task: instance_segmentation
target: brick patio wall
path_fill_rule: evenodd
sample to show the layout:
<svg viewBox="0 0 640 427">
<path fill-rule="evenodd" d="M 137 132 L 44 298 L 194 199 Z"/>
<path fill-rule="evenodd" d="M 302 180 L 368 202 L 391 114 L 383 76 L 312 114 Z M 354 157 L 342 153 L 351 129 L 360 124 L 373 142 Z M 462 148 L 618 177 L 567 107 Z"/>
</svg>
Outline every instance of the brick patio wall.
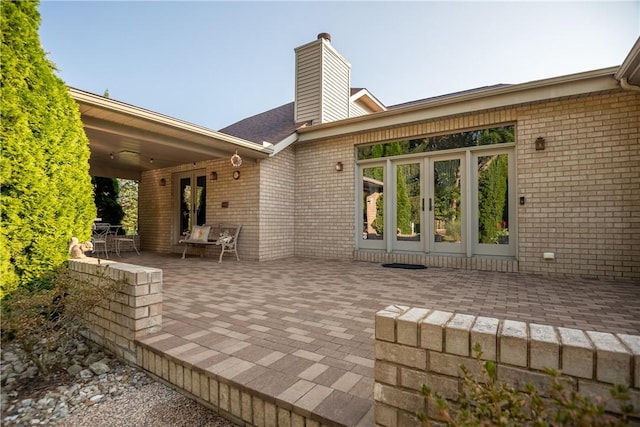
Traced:
<svg viewBox="0 0 640 427">
<path fill-rule="evenodd" d="M 217 414 L 241 426 L 273 427 L 277 426 L 324 427 L 335 425 L 328 420 L 313 419 L 310 411 L 296 407 L 279 399 L 246 388 L 204 369 L 193 365 L 197 362 L 176 358 L 164 352 L 154 351 L 151 346 L 139 343 L 137 364 L 163 381 L 176 387 L 193 399 L 212 410 Z"/>
<path fill-rule="evenodd" d="M 377 313 L 375 321 L 375 383 L 374 390 L 376 427 L 420 426 L 414 415 L 419 410 L 437 422 L 437 412 L 420 393 L 423 384 L 452 402 L 463 385 L 459 365 L 465 365 L 474 375 L 480 371 L 471 349 L 476 343 L 480 344 L 485 360 L 496 360 L 498 380 L 515 387 L 522 387 L 526 382 L 534 383 L 540 392 L 548 388 L 552 378 L 542 371 L 544 367 L 560 370 L 564 378 L 572 379 L 574 389 L 585 395 L 607 397 L 612 384 L 623 384 L 630 387 L 631 402 L 636 409 L 634 421 L 640 424 L 640 336 L 604 333 L 557 327 L 433 310 L 393 305 Z M 610 403 L 606 408 L 615 413 L 620 409 Z"/>
<path fill-rule="evenodd" d="M 162 329 L 162 270 L 158 269 L 94 258 L 69 260 L 69 270 L 81 280 L 91 283 L 102 280 L 115 280 L 124 284 L 119 291 L 101 304 L 89 315 L 90 326 L 87 337 L 126 361 L 133 363 L 137 362 L 135 340 Z"/>
</svg>

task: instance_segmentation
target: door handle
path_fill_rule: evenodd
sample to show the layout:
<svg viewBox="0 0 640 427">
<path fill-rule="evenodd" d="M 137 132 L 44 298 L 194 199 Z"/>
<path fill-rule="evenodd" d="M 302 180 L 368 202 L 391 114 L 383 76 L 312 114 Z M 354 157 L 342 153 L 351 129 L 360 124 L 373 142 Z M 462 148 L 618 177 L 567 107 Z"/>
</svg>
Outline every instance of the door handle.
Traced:
<svg viewBox="0 0 640 427">
<path fill-rule="evenodd" d="M 432 202 L 432 198 L 429 198 L 429 211 L 432 211 L 433 209 Z"/>
<path fill-rule="evenodd" d="M 425 211 L 425 200 L 423 197 L 422 200 L 421 207 L 422 211 Z"/>
</svg>

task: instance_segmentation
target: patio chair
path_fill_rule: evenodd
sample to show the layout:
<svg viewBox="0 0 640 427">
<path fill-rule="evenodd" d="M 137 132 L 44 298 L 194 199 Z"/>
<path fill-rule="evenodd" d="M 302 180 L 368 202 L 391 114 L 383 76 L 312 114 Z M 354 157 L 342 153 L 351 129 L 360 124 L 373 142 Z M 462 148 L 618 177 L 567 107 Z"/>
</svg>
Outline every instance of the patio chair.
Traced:
<svg viewBox="0 0 640 427">
<path fill-rule="evenodd" d="M 136 245 L 136 241 L 135 240 L 137 236 L 137 231 L 132 234 L 122 235 L 117 235 L 115 238 L 115 247 L 116 253 L 120 258 L 120 252 L 123 245 L 132 247 L 138 255 L 141 255 Z"/>
<path fill-rule="evenodd" d="M 93 228 L 92 239 L 93 249 L 92 253 L 99 253 L 100 251 L 104 252 L 106 258 L 108 258 L 108 245 L 107 236 L 109 233 L 111 227 L 109 223 L 94 223 Z"/>
<path fill-rule="evenodd" d="M 221 251 L 219 259 L 219 263 L 222 263 L 222 258 L 225 252 L 231 252 L 235 253 L 237 261 L 240 261 L 237 251 L 237 241 L 242 225 L 220 225 L 221 233 L 215 244 L 221 246 Z"/>
</svg>

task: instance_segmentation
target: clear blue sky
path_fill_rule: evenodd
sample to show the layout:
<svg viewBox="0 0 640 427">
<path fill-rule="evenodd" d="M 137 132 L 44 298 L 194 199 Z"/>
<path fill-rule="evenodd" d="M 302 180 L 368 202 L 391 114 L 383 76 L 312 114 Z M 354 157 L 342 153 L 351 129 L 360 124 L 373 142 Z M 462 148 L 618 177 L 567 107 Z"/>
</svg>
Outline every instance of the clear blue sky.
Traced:
<svg viewBox="0 0 640 427">
<path fill-rule="evenodd" d="M 98 94 L 108 89 L 112 98 L 213 129 L 219 129 L 241 119 L 292 101 L 294 96 L 294 48 L 315 40 L 319 32 L 332 34 L 332 44 L 352 65 L 352 87 L 366 87 L 386 106 L 498 83 L 518 83 L 620 65 L 640 34 L 640 1 L 536 2 L 385 2 L 379 1 L 319 2 L 123 1 L 42 1 L 40 6 L 42 20 L 40 30 L 41 44 L 59 70 L 59 75 L 68 85 Z"/>
</svg>

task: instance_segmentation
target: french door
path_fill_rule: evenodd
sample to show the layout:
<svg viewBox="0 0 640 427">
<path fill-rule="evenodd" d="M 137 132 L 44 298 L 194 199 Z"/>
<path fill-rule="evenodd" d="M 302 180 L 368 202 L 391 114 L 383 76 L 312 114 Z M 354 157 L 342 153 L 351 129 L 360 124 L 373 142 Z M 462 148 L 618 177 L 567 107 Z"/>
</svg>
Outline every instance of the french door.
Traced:
<svg viewBox="0 0 640 427">
<path fill-rule="evenodd" d="M 383 250 L 387 252 L 425 252 L 430 253 L 505 256 L 515 256 L 516 252 L 515 201 L 515 173 L 514 150 L 510 148 L 463 151 L 417 158 L 393 159 L 363 163 L 360 167 L 358 212 L 359 230 L 357 246 L 361 248 Z"/>
<path fill-rule="evenodd" d="M 465 251 L 464 232 L 464 223 L 465 207 L 463 201 L 464 187 L 464 156 L 459 154 L 454 156 L 430 158 L 408 161 L 400 161 L 392 163 L 394 191 L 391 198 L 391 208 L 393 229 L 392 250 L 405 251 L 420 251 L 450 253 L 461 253 Z"/>
<path fill-rule="evenodd" d="M 176 233 L 176 240 L 182 237 L 184 233 L 189 232 L 194 225 L 203 225 L 206 221 L 206 187 L 207 179 L 205 170 L 193 170 L 195 171 L 183 172 L 174 174 L 173 179 L 175 202 L 174 221 Z"/>
</svg>

